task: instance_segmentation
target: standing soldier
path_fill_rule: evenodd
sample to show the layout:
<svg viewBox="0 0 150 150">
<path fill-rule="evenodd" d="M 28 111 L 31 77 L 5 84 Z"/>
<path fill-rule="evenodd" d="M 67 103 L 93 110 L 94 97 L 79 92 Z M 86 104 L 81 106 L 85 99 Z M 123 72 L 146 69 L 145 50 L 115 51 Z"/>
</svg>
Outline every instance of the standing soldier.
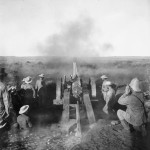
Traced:
<svg viewBox="0 0 150 150">
<path fill-rule="evenodd" d="M 7 90 L 5 85 L 1 80 L 0 78 L 0 128 L 3 128 L 6 124 L 7 123 L 5 119 L 8 117 L 9 113 L 8 107 L 9 103 L 8 97 L 9 98 Z M 0 73 L 0 77 L 1 79 L 1 75 Z"/>
<path fill-rule="evenodd" d="M 112 111 L 113 113 L 113 107 L 115 103 L 115 90 L 113 89 L 113 85 L 110 81 L 106 81 L 108 82 L 105 82 L 105 86 L 107 87 L 107 91 L 105 97 L 106 104 L 105 105 L 103 109 L 103 111 L 107 114 L 111 113 Z"/>
<path fill-rule="evenodd" d="M 23 87 L 23 88 L 25 91 L 25 95 L 24 100 L 26 105 L 32 105 L 33 101 L 33 98 L 35 98 L 35 91 L 32 85 L 31 86 L 32 80 L 33 79 L 29 76 L 25 78 L 25 83 Z"/>
<path fill-rule="evenodd" d="M 11 128 L 12 127 L 16 128 L 17 126 L 16 114 L 14 112 L 13 107 L 11 102 L 11 98 L 7 90 L 7 88 L 3 82 L 3 80 L 6 74 L 5 74 L 2 72 L 0 72 L 0 129 L 4 127 L 5 127 L 5 126 L 8 122 L 10 126 L 11 124 Z"/>
<path fill-rule="evenodd" d="M 106 102 L 106 94 L 108 90 L 108 86 L 107 88 L 106 84 L 108 80 L 107 81 L 108 77 L 106 75 L 102 75 L 101 78 L 103 82 L 102 85 L 101 89 L 103 96 L 103 98 Z"/>
<path fill-rule="evenodd" d="M 18 115 L 19 111 L 20 108 L 23 104 L 22 100 L 17 90 L 17 87 L 16 86 L 12 86 L 8 88 L 8 92 L 11 98 L 11 104 L 12 102 L 14 112 Z"/>
<path fill-rule="evenodd" d="M 40 78 L 36 81 L 35 88 L 37 94 L 36 94 L 38 98 L 39 106 L 42 107 L 44 106 L 44 100 L 46 95 L 45 82 L 44 78 L 44 74 L 40 74 L 39 76 Z"/>
</svg>

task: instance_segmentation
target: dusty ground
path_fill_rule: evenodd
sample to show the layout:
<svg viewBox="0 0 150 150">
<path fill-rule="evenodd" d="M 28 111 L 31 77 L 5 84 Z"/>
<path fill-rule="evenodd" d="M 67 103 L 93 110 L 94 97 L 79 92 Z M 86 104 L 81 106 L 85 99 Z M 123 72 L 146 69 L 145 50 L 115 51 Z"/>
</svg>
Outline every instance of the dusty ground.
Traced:
<svg viewBox="0 0 150 150">
<path fill-rule="evenodd" d="M 118 125 L 114 126 L 110 125 L 110 121 L 100 120 L 99 120 L 94 128 L 89 131 L 88 132 L 81 140 L 81 143 L 75 146 L 74 147 L 72 150 L 149 150 L 150 148 L 149 140 L 150 138 L 149 133 L 147 137 L 142 137 L 140 133 L 133 131 L 135 132 L 130 133 L 122 129 L 124 128 L 120 125 Z M 149 131 L 150 127 L 150 125 L 148 128 Z"/>
<path fill-rule="evenodd" d="M 32 149 L 41 150 L 65 150 L 70 149 L 76 144 L 80 142 L 80 138 L 76 137 L 75 137 L 74 133 L 73 133 L 69 135 L 66 134 L 61 131 L 61 127 L 58 121 L 61 114 L 61 110 L 59 109 L 58 108 L 56 113 L 56 108 L 51 108 L 51 110 L 38 110 L 30 112 L 30 114 L 33 124 L 34 127 L 29 131 L 23 131 L 11 132 L 13 131 L 4 132 L 2 136 L 0 138 L 0 149 L 7 150 L 13 149 L 14 150 L 34 150 Z"/>
<path fill-rule="evenodd" d="M 62 134 L 58 126 L 54 124 L 51 130 L 51 126 L 49 126 L 42 128 L 42 127 L 38 129 L 35 131 L 30 131 L 29 134 L 24 132 L 22 132 L 15 134 L 11 134 L 11 132 L 6 133 L 1 137 L 1 141 L 3 140 L 3 142 L 1 142 L 0 148 L 0 149 L 7 150 L 13 149 L 14 150 L 34 150 L 32 149 L 41 150 L 64 150 L 69 149 L 75 144 L 79 143 L 80 139 L 77 138 L 73 135 L 67 136 Z"/>
<path fill-rule="evenodd" d="M 100 98 L 100 92 L 98 92 L 97 97 L 99 101 L 98 103 L 93 103 L 93 107 L 97 123 L 92 129 L 89 129 L 89 126 L 86 114 L 83 110 L 81 113 L 81 119 L 83 138 L 78 138 L 74 136 L 74 132 L 69 135 L 62 133 L 59 123 L 61 114 L 62 112 L 61 108 L 49 108 L 48 111 L 46 109 L 42 110 L 34 110 L 30 115 L 32 119 L 33 123 L 33 128 L 29 133 L 17 132 L 19 133 L 6 132 L 0 135 L 0 150 L 22 150 L 20 149 L 29 150 L 27 149 L 44 150 L 48 149 L 55 150 L 67 150 L 71 149 L 76 150 L 80 150 L 84 149 L 91 150 L 149 150 L 150 148 L 149 144 L 150 134 L 146 137 L 141 137 L 138 133 L 134 132 L 130 134 L 122 130 L 122 125 L 114 126 L 110 126 L 110 119 L 114 119 L 105 114 L 101 111 L 105 103 Z M 81 59 L 77 59 L 77 62 L 79 73 L 84 79 L 92 76 L 95 77 L 97 84 L 97 90 L 100 91 L 98 84 L 100 75 L 104 74 L 108 75 L 113 82 L 120 84 L 129 83 L 133 77 L 137 77 L 143 81 L 145 89 L 147 88 L 146 83 L 148 78 L 146 70 L 150 63 L 149 58 L 145 59 L 144 58 L 136 59 L 118 59 L 114 58 L 98 59 L 87 59 L 87 57 L 84 61 Z M 65 74 L 69 77 L 72 72 L 72 64 L 73 60 L 65 58 L 39 58 L 8 58 L 4 61 L 0 61 L 2 65 L 0 66 L 5 67 L 8 74 L 8 80 L 17 80 L 19 87 L 21 82 L 22 78 L 29 75 L 33 77 L 33 86 L 39 73 L 44 73 L 47 80 L 56 78 L 61 77 Z M 51 96 L 53 100 L 56 96 Z M 49 91 L 53 91 L 50 88 Z M 150 128 L 148 125 L 148 131 Z"/>
<path fill-rule="evenodd" d="M 11 150 L 9 149 L 18 150 L 33 150 L 31 149 L 40 150 L 96 150 L 150 150 L 149 138 L 150 140 L 150 134 L 144 138 L 137 132 L 133 132 L 131 133 L 124 131 L 121 125 L 114 126 L 110 124 L 112 118 L 116 118 L 113 116 L 108 116 L 104 114 L 100 111 L 96 111 L 99 107 L 96 102 L 93 106 L 96 116 L 97 122 L 91 130 L 89 127 L 88 120 L 87 120 L 85 112 L 81 110 L 82 118 L 81 122 L 82 126 L 82 137 L 80 138 L 75 136 L 75 133 L 72 129 L 72 133 L 68 134 L 62 132 L 59 122 L 62 111 L 62 107 L 56 108 L 57 107 L 40 110 L 35 110 L 30 112 L 34 127 L 28 132 L 20 132 L 14 133 L 9 131 L 4 133 L 0 138 L 1 143 L 0 145 L 0 149 L 5 150 Z M 148 126 L 148 130 L 150 133 L 150 126 Z"/>
</svg>

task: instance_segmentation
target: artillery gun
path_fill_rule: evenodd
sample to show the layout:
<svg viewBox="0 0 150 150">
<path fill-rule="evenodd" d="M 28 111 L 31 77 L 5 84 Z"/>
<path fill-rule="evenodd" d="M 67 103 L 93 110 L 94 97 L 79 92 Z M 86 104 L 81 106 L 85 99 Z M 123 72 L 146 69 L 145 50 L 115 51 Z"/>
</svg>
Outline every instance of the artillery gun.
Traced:
<svg viewBox="0 0 150 150">
<path fill-rule="evenodd" d="M 93 109 L 90 98 L 90 92 L 93 97 L 96 97 L 96 86 L 94 78 L 91 78 L 90 81 L 91 82 L 85 83 L 83 79 L 81 79 L 79 74 L 77 70 L 77 67 L 76 62 L 73 62 L 73 73 L 70 77 L 68 81 L 65 75 L 63 78 L 57 80 L 56 87 L 56 98 L 53 102 L 57 105 L 63 105 L 63 110 L 62 117 L 61 121 L 62 129 L 67 131 L 67 133 L 69 129 L 73 124 L 77 124 L 76 133 L 76 135 L 81 136 L 80 114 L 80 110 L 84 107 L 86 111 L 90 126 L 92 126 L 95 122 L 95 116 L 93 110 Z M 75 120 L 70 119 L 70 110 L 71 108 L 75 108 L 76 112 L 76 119 L 73 119 Z M 91 92 L 90 90 L 91 88 Z"/>
</svg>

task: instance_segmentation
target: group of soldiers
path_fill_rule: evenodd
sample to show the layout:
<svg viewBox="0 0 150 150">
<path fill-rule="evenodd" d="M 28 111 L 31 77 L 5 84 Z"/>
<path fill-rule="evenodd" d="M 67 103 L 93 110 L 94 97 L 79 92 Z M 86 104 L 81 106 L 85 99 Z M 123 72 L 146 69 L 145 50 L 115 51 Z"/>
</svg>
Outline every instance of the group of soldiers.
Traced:
<svg viewBox="0 0 150 150">
<path fill-rule="evenodd" d="M 18 89 L 19 88 L 14 85 L 6 84 L 4 82 L 5 76 L 1 71 L 0 74 L 0 130 L 4 128 L 9 126 L 11 129 L 15 129 L 15 130 L 19 128 L 22 129 L 30 127 L 32 127 L 32 123 L 31 123 L 29 118 L 27 114 L 28 114 L 29 108 L 32 108 L 34 101 L 36 101 L 37 100 L 39 108 L 42 108 L 44 105 L 45 87 L 44 74 L 40 74 L 39 77 L 39 78 L 36 82 L 35 87 L 31 84 L 32 82 L 32 78 L 29 76 L 23 79 L 22 82 L 22 83 L 18 91 L 15 89 Z"/>
<path fill-rule="evenodd" d="M 122 109 L 117 110 L 117 114 L 119 121 L 115 122 L 112 122 L 112 124 L 116 124 L 121 123 L 124 128 L 125 129 L 129 131 L 131 130 L 131 124 L 133 128 L 138 128 L 144 134 L 146 133 L 146 129 L 145 125 L 147 122 L 147 115 L 144 104 L 145 100 L 144 94 L 140 88 L 140 81 L 136 78 L 132 79 L 130 83 L 126 86 L 124 94 L 120 97 L 118 101 L 116 99 L 116 86 L 110 81 L 109 81 L 107 76 L 102 74 L 101 78 L 103 82 L 102 85 L 101 90 L 103 97 L 104 101 L 106 102 L 104 108 L 103 106 L 103 111 L 107 114 L 113 113 L 113 107 L 115 103 L 119 103 L 120 105 L 124 105 L 126 106 L 126 110 L 120 110 Z M 0 129 L 4 127 L 5 125 L 9 123 L 13 127 L 15 128 L 19 126 L 17 125 L 24 126 L 22 123 L 23 121 L 25 125 L 27 122 L 29 127 L 33 126 L 32 125 L 27 114 L 29 107 L 32 107 L 32 103 L 33 103 L 35 98 L 39 99 L 38 100 L 38 103 L 40 107 L 44 106 L 45 86 L 44 74 L 39 74 L 39 78 L 36 82 L 35 87 L 31 84 L 33 79 L 29 76 L 25 78 L 22 80 L 22 84 L 20 88 L 20 90 L 25 91 L 26 94 L 21 98 L 20 105 L 19 103 L 17 108 L 16 101 L 19 102 L 19 100 L 17 101 L 15 96 L 15 102 L 13 102 L 13 93 L 17 87 L 9 85 L 7 87 L 3 82 L 3 78 L 4 74 L 0 73 Z"/>
<path fill-rule="evenodd" d="M 145 104 L 146 99 L 145 98 L 144 94 L 141 89 L 140 86 L 140 81 L 139 82 L 138 78 L 133 78 L 130 83 L 126 85 L 124 94 L 121 96 L 117 102 L 118 103 L 121 105 L 122 105 L 126 106 L 126 110 L 117 109 L 117 114 L 119 121 L 112 121 L 112 124 L 115 125 L 119 123 L 121 123 L 125 130 L 129 131 L 136 130 L 141 132 L 143 134 L 141 135 L 146 135 L 146 131 L 147 115 Z M 103 99 L 104 99 L 106 103 L 103 109 L 103 111 L 107 114 L 113 112 L 113 107 L 116 102 L 116 90 L 112 82 L 107 79 L 109 78 L 105 75 L 101 76 L 101 78 L 103 81 L 102 85 L 102 89 Z"/>
<path fill-rule="evenodd" d="M 39 78 L 36 82 L 35 87 L 33 87 L 32 83 L 31 85 L 32 81 L 32 77 L 29 76 L 23 79 L 22 82 L 23 82 L 21 86 L 21 90 L 22 89 L 26 91 L 30 91 L 25 93 L 28 93 L 28 95 L 26 95 L 25 101 L 24 99 L 25 104 L 30 104 L 34 101 L 30 99 L 34 99 L 38 97 L 38 102 L 40 107 L 41 105 L 41 108 L 44 104 L 44 95 L 45 87 L 44 74 L 40 74 L 39 77 Z"/>
</svg>

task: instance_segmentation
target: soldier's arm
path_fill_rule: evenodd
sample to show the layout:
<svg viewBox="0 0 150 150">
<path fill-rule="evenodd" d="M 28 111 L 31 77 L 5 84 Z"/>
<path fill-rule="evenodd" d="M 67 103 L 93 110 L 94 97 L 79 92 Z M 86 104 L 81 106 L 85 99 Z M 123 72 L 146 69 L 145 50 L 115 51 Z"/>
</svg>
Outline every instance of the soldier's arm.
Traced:
<svg viewBox="0 0 150 150">
<path fill-rule="evenodd" d="M 28 117 L 27 123 L 30 129 L 32 126 L 32 124 L 29 118 Z"/>
<path fill-rule="evenodd" d="M 36 92 L 35 94 L 35 90 L 32 85 L 31 89 L 32 87 L 33 94 L 33 98 L 35 98 L 36 94 L 35 96 Z"/>
<path fill-rule="evenodd" d="M 123 94 L 120 98 L 119 97 L 118 103 L 122 105 L 128 105 L 129 104 L 131 100 L 131 96 L 128 96 Z"/>
</svg>

